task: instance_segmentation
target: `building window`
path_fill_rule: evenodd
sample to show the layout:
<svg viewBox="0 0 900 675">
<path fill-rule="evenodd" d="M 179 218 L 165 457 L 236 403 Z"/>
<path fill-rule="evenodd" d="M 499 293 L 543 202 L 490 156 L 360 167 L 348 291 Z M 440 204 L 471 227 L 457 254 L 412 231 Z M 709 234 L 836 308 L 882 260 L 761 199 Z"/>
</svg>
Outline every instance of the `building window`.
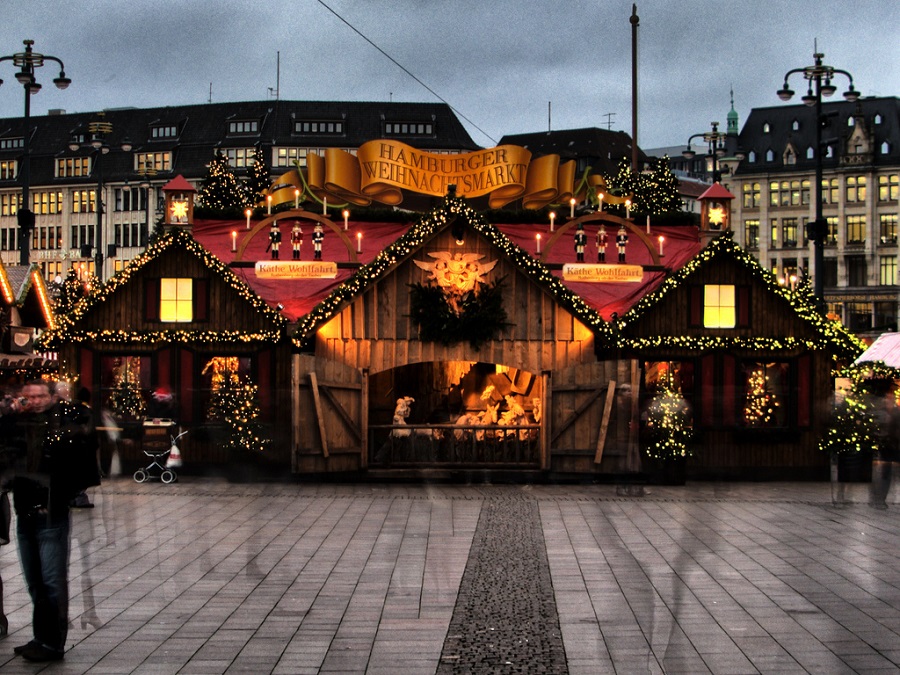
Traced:
<svg viewBox="0 0 900 675">
<path fill-rule="evenodd" d="M 385 122 L 384 127 L 384 134 L 387 136 L 431 136 L 433 133 L 433 124 L 429 123 L 403 122 Z"/>
<path fill-rule="evenodd" d="M 13 180 L 16 178 L 17 166 L 16 160 L 5 160 L 0 162 L 0 180 Z"/>
<path fill-rule="evenodd" d="M 784 218 L 782 221 L 782 245 L 785 247 L 797 247 L 798 238 L 798 218 Z"/>
<path fill-rule="evenodd" d="M 765 135 L 766 134 L 770 133 L 771 129 L 771 127 L 769 123 L 768 122 L 764 122 L 762 127 L 762 131 Z"/>
<path fill-rule="evenodd" d="M 704 288 L 703 326 L 707 328 L 734 328 L 736 324 L 736 300 L 735 287 L 731 285 L 724 285 L 706 284 Z"/>
<path fill-rule="evenodd" d="M 741 417 L 744 425 L 751 428 L 772 428 L 787 427 L 788 413 L 791 407 L 789 367 L 787 363 L 774 363 L 752 362 L 743 364 L 741 371 L 743 386 L 743 408 Z"/>
<path fill-rule="evenodd" d="M 155 126 L 151 128 L 151 139 L 156 140 L 161 139 L 176 138 L 178 135 L 176 125 L 165 125 L 163 126 Z"/>
<path fill-rule="evenodd" d="M 866 257 L 861 255 L 851 255 L 845 257 L 847 268 L 848 282 L 848 286 L 855 287 L 862 287 L 867 286 L 867 270 Z"/>
<path fill-rule="evenodd" d="M 783 156 L 783 163 L 786 165 L 795 165 L 797 160 L 796 155 L 792 149 L 788 148 L 785 152 Z"/>
<path fill-rule="evenodd" d="M 245 168 L 253 165 L 256 149 L 251 147 L 247 148 L 229 148 L 222 150 L 223 154 L 227 159 L 230 165 L 235 168 Z"/>
<path fill-rule="evenodd" d="M 838 217 L 834 216 L 824 218 L 826 219 L 826 229 L 825 246 L 837 246 L 838 228 L 839 226 Z"/>
<path fill-rule="evenodd" d="M 70 240 L 69 244 L 71 249 L 79 250 L 85 247 L 93 247 L 95 229 L 95 225 L 80 224 L 70 226 Z"/>
<path fill-rule="evenodd" d="M 864 244 L 866 239 L 866 217 L 863 215 L 847 216 L 846 219 L 847 244 Z"/>
<path fill-rule="evenodd" d="M 254 120 L 248 121 L 234 121 L 229 123 L 229 134 L 254 134 L 258 133 L 258 121 Z"/>
<path fill-rule="evenodd" d="M 151 152 L 149 153 L 135 153 L 135 170 L 139 171 L 145 169 L 153 169 L 157 171 L 171 171 L 172 152 Z"/>
<path fill-rule="evenodd" d="M 56 177 L 60 178 L 89 176 L 91 171 L 91 158 L 86 156 L 84 157 L 78 157 L 58 158 L 56 161 Z"/>
<path fill-rule="evenodd" d="M 848 302 L 845 304 L 847 317 L 847 327 L 854 332 L 871 330 L 872 324 L 872 306 L 867 302 Z"/>
<path fill-rule="evenodd" d="M 308 148 L 296 148 L 278 147 L 276 151 L 273 165 L 277 167 L 293 167 L 295 166 L 306 167 L 306 157 L 308 153 Z"/>
<path fill-rule="evenodd" d="M 21 203 L 21 194 L 11 194 L 7 193 L 0 195 L 0 215 L 5 216 L 15 215 Z"/>
<path fill-rule="evenodd" d="M 0 229 L 0 250 L 9 251 L 18 250 L 17 227 L 4 227 Z"/>
<path fill-rule="evenodd" d="M 889 331 L 895 331 L 897 327 L 897 303 L 893 301 L 876 301 L 874 304 L 874 328 L 878 330 Z"/>
<path fill-rule="evenodd" d="M 344 121 L 305 120 L 307 121 L 296 121 L 294 125 L 294 132 L 300 134 L 333 135 L 342 135 L 344 132 Z"/>
<path fill-rule="evenodd" d="M 837 178 L 833 178 L 831 179 L 823 179 L 821 185 L 821 191 L 823 204 L 838 204 L 840 192 L 839 189 L 839 182 Z"/>
<path fill-rule="evenodd" d="M 835 258 L 827 258 L 824 260 L 823 281 L 823 286 L 830 288 L 835 288 L 838 284 L 838 260 Z"/>
<path fill-rule="evenodd" d="M 146 207 L 146 199 L 147 189 L 139 187 L 128 187 L 124 188 L 116 188 L 114 191 L 114 211 L 119 212 L 144 211 Z"/>
<path fill-rule="evenodd" d="M 757 159 L 757 157 L 756 152 L 751 150 L 748 155 L 747 158 L 748 163 L 756 163 Z"/>
<path fill-rule="evenodd" d="M 885 286 L 892 286 L 897 284 L 897 257 L 894 255 L 880 257 L 879 274 L 879 284 Z"/>
<path fill-rule="evenodd" d="M 193 278 L 162 278 L 160 282 L 159 311 L 159 321 L 164 322 L 189 322 L 193 320 Z"/>
<path fill-rule="evenodd" d="M 749 248 L 758 248 L 759 244 L 759 222 L 758 218 L 753 220 L 744 220 L 745 245 Z"/>
<path fill-rule="evenodd" d="M 810 205 L 810 188 L 811 184 L 808 179 L 803 179 L 805 180 L 800 181 L 800 205 Z"/>
<path fill-rule="evenodd" d="M 806 151 L 806 159 L 810 160 L 814 159 L 815 155 L 814 147 L 810 146 L 809 146 Z"/>
<path fill-rule="evenodd" d="M 0 139 L 0 150 L 20 149 L 24 148 L 24 137 L 18 137 L 16 138 L 6 138 Z"/>
<path fill-rule="evenodd" d="M 145 224 L 141 223 L 115 223 L 115 245 L 119 247 L 138 247 L 146 245 L 148 236 Z"/>
<path fill-rule="evenodd" d="M 40 191 L 31 194 L 32 200 L 32 211 L 37 214 L 44 215 L 52 215 L 62 213 L 63 205 L 63 193 L 58 191 Z"/>
<path fill-rule="evenodd" d="M 34 228 L 32 235 L 32 249 L 53 250 L 58 250 L 62 248 L 62 226 L 56 225 L 49 226 L 43 225 L 39 225 Z"/>
<path fill-rule="evenodd" d="M 746 183 L 742 186 L 743 196 L 743 206 L 746 208 L 759 208 L 760 204 L 761 185 L 758 181 L 753 183 Z"/>
<path fill-rule="evenodd" d="M 769 149 L 766 152 L 765 161 L 770 163 L 774 162 L 775 154 L 773 150 Z"/>
<path fill-rule="evenodd" d="M 76 190 L 72 192 L 72 213 L 89 213 L 96 212 L 95 191 L 91 190 Z"/>
<path fill-rule="evenodd" d="M 866 176 L 846 176 L 846 200 L 848 203 L 859 202 L 864 202 L 866 197 Z"/>
<path fill-rule="evenodd" d="M 770 231 L 770 238 L 769 243 L 771 247 L 778 247 L 778 219 L 771 219 L 769 231 Z"/>
<path fill-rule="evenodd" d="M 792 130 L 797 132 L 800 128 L 800 124 L 798 120 L 794 119 L 792 123 Z"/>
<path fill-rule="evenodd" d="M 897 244 L 897 234 L 898 214 L 882 214 L 880 217 L 879 230 L 880 240 L 882 244 Z"/>
<path fill-rule="evenodd" d="M 895 174 L 891 175 L 882 175 L 878 177 L 878 201 L 898 201 L 900 197 L 900 176 Z"/>
</svg>

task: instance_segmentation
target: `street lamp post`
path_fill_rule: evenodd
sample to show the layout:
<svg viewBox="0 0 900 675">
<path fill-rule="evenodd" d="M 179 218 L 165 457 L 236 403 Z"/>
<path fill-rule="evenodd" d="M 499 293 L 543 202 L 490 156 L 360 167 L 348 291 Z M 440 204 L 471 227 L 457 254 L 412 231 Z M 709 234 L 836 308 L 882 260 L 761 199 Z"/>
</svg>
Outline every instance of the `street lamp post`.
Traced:
<svg viewBox="0 0 900 675">
<path fill-rule="evenodd" d="M 725 141 L 727 133 L 718 131 L 719 122 L 711 122 L 711 131 L 690 136 L 686 149 L 681 153 L 686 159 L 691 160 L 696 156 L 696 152 L 692 149 L 691 142 L 696 138 L 701 138 L 708 143 L 708 153 L 712 158 L 712 183 L 720 182 L 721 176 L 718 170 L 718 158 L 725 155 L 726 149 Z"/>
<path fill-rule="evenodd" d="M 105 115 L 101 112 L 97 118 L 88 124 L 88 130 L 91 136 L 88 145 L 93 148 L 95 160 L 92 168 L 97 177 L 97 185 L 95 199 L 96 220 L 95 241 L 95 274 L 98 280 L 102 282 L 103 278 L 103 216 L 104 212 L 103 191 L 102 156 L 109 153 L 110 148 L 105 139 L 113 130 L 113 125 L 105 119 Z M 82 145 L 74 138 L 69 144 L 69 148 L 73 151 L 77 151 Z M 130 151 L 132 146 L 129 140 L 125 139 L 120 146 L 123 151 Z"/>
<path fill-rule="evenodd" d="M 823 178 L 822 129 L 827 120 L 822 112 L 822 96 L 831 97 L 836 91 L 836 87 L 831 82 L 835 74 L 845 75 L 849 81 L 849 88 L 843 95 L 848 102 L 856 102 L 859 98 L 859 94 L 854 87 L 852 75 L 848 72 L 823 64 L 824 53 L 815 52 L 814 57 L 814 65 L 789 70 L 785 75 L 783 88 L 777 91 L 779 98 L 784 101 L 790 100 L 795 92 L 789 88 L 788 81 L 791 75 L 799 73 L 809 82 L 807 94 L 801 97 L 804 104 L 815 109 L 815 220 L 807 225 L 807 235 L 814 243 L 814 292 L 821 311 L 825 311 L 824 292 L 824 242 L 827 232 L 827 222 L 823 216 L 823 201 L 822 184 Z"/>
<path fill-rule="evenodd" d="M 151 226 L 151 193 L 152 185 L 151 180 L 157 173 L 157 169 L 148 162 L 144 162 L 136 172 L 141 178 L 140 187 L 144 189 L 145 203 L 145 226 L 146 230 L 145 234 L 149 238 Z M 145 246 L 146 242 L 142 236 L 141 244 Z"/>
<path fill-rule="evenodd" d="M 30 263 L 30 240 L 36 217 L 30 207 L 30 103 L 31 95 L 35 94 L 43 87 L 35 79 L 35 69 L 43 66 L 45 61 L 52 61 L 60 65 L 60 75 L 52 81 L 61 90 L 66 89 L 72 81 L 65 76 L 64 63 L 56 57 L 35 52 L 32 48 L 34 40 L 24 40 L 25 51 L 8 56 L 0 57 L 0 62 L 10 60 L 20 69 L 15 76 L 17 81 L 23 85 L 25 97 L 24 108 L 24 126 L 22 164 L 19 175 L 22 186 L 22 205 L 17 210 L 17 220 L 19 228 L 20 265 L 27 267 Z M 4 82 L 0 78 L 0 86 Z"/>
</svg>

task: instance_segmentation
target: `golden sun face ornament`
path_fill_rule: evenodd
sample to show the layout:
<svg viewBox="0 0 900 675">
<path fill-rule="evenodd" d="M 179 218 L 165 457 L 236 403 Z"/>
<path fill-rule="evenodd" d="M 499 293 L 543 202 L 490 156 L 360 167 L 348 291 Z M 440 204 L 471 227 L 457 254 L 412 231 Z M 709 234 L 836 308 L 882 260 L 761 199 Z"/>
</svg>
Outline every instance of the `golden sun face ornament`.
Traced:
<svg viewBox="0 0 900 675">
<path fill-rule="evenodd" d="M 428 280 L 433 281 L 443 290 L 448 303 L 457 311 L 463 296 L 467 293 L 474 291 L 479 284 L 485 283 L 483 277 L 495 267 L 497 260 L 484 263 L 480 262 L 485 254 L 469 253 L 452 253 L 445 251 L 441 252 L 429 252 L 428 255 L 433 258 L 434 262 L 413 261 L 419 268 L 429 273 Z"/>
</svg>

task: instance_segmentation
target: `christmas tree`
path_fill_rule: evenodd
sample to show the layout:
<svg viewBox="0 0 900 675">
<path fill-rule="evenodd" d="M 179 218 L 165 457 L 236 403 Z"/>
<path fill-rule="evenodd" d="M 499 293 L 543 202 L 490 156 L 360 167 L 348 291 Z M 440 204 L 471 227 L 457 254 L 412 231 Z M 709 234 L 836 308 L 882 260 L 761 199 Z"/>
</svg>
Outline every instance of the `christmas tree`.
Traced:
<svg viewBox="0 0 900 675">
<path fill-rule="evenodd" d="M 216 157 L 209 163 L 207 177 L 203 180 L 199 194 L 200 204 L 209 208 L 219 209 L 240 208 L 247 206 L 249 201 L 247 188 L 235 175 L 225 156 L 221 153 L 217 153 Z"/>
<path fill-rule="evenodd" d="M 139 358 L 124 357 L 119 366 L 115 371 L 113 388 L 109 396 L 109 408 L 119 419 L 136 419 L 144 414 L 146 406 L 140 387 Z"/>
<path fill-rule="evenodd" d="M 864 383 L 859 378 L 854 378 L 853 385 L 841 400 L 836 402 L 833 408 L 831 423 L 819 443 L 819 449 L 832 455 L 857 453 L 866 451 L 877 452 L 882 437 L 872 398 L 865 389 Z"/>
<path fill-rule="evenodd" d="M 265 200 L 265 196 L 271 184 L 270 173 L 269 168 L 265 162 L 262 152 L 257 148 L 254 157 L 254 161 L 250 168 L 249 176 L 246 184 L 248 193 L 248 198 L 253 206 L 262 204 Z"/>
<path fill-rule="evenodd" d="M 668 158 L 664 157 L 656 160 L 648 173 L 635 174 L 632 170 L 630 162 L 623 159 L 618 166 L 617 173 L 613 176 L 604 176 L 611 194 L 622 196 L 633 194 L 630 212 L 632 217 L 663 214 L 677 212 L 682 209 L 682 202 L 678 190 L 678 183 L 668 166 Z M 623 205 L 609 205 L 609 211 L 616 215 L 625 216 L 626 211 Z"/>
<path fill-rule="evenodd" d="M 760 367 L 755 369 L 748 375 L 747 388 L 747 394 L 744 407 L 744 420 L 747 425 L 753 427 L 766 426 L 772 424 L 775 418 L 775 409 L 780 405 L 776 397 L 770 390 L 768 377 L 764 368 Z"/>
<path fill-rule="evenodd" d="M 248 378 L 241 378 L 237 373 L 229 371 L 224 373 L 222 379 L 214 390 L 209 406 L 209 419 L 222 421 L 226 425 L 227 435 L 225 446 L 228 451 L 265 451 L 270 443 L 270 439 L 265 436 L 262 424 L 259 422 L 260 410 L 258 399 L 258 387 L 250 382 Z"/>
<path fill-rule="evenodd" d="M 650 436 L 650 443 L 646 451 L 650 457 L 658 459 L 676 459 L 690 456 L 690 442 L 693 436 L 690 408 L 683 396 L 675 390 L 671 378 L 667 378 L 659 392 L 654 397 L 647 412 L 647 426 Z"/>
<path fill-rule="evenodd" d="M 81 278 L 75 266 L 69 268 L 65 278 L 55 291 L 56 312 L 63 315 L 70 313 L 80 299 L 84 297 L 89 293 L 85 283 Z"/>
</svg>

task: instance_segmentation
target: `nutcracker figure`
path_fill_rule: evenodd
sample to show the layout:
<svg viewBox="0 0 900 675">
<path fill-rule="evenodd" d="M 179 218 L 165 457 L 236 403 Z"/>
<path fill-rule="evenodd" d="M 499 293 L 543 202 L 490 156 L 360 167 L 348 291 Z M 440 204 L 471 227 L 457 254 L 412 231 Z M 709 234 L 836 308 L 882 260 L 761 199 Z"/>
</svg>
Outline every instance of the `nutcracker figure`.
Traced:
<svg viewBox="0 0 900 675">
<path fill-rule="evenodd" d="M 271 227 L 269 234 L 269 246 L 271 250 L 271 260 L 279 260 L 279 249 L 282 238 L 281 232 L 278 226 L 277 221 L 273 221 Z"/>
<path fill-rule="evenodd" d="M 626 246 L 628 242 L 628 235 L 624 226 L 620 226 L 616 238 L 616 242 L 618 253 L 618 263 L 624 263 L 626 259 Z"/>
<path fill-rule="evenodd" d="M 291 232 L 292 254 L 292 260 L 300 260 L 301 256 L 301 249 L 303 238 L 303 231 L 298 220 L 294 225 Z"/>
<path fill-rule="evenodd" d="M 605 263 L 605 252 L 606 252 L 608 236 L 604 225 L 601 225 L 597 233 L 596 241 L 597 245 L 597 263 Z"/>
<path fill-rule="evenodd" d="M 577 262 L 584 262 L 584 252 L 587 241 L 587 237 L 584 231 L 583 224 L 579 222 L 574 238 L 574 245 L 577 256 Z"/>
<path fill-rule="evenodd" d="M 322 245 L 324 238 L 323 225 L 316 223 L 312 237 L 314 248 L 314 260 L 322 260 Z"/>
</svg>

